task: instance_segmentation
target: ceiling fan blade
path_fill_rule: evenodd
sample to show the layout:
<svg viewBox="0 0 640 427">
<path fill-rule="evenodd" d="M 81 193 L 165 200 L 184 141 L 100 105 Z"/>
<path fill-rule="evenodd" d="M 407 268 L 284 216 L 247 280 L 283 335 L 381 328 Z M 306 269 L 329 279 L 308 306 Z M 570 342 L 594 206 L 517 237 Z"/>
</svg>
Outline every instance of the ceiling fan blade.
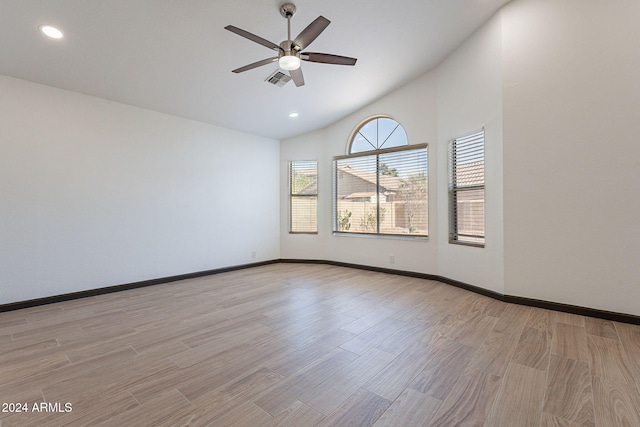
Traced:
<svg viewBox="0 0 640 427">
<path fill-rule="evenodd" d="M 301 59 L 306 61 L 322 63 L 340 65 L 346 65 L 355 66 L 357 59 L 355 58 L 348 57 L 330 54 L 321 53 L 303 52 L 301 55 Z"/>
<path fill-rule="evenodd" d="M 296 37 L 294 41 L 294 45 L 299 46 L 299 51 L 304 49 L 315 40 L 330 23 L 330 21 L 322 16 L 319 16 L 310 24 Z"/>
<path fill-rule="evenodd" d="M 275 57 L 274 58 L 270 58 L 259 61 L 253 63 L 237 69 L 233 70 L 231 71 L 235 73 L 240 73 L 246 71 L 265 65 L 272 63 L 278 60 L 278 59 L 279 58 Z"/>
<path fill-rule="evenodd" d="M 294 82 L 297 87 L 303 86 L 305 84 L 303 74 L 301 68 L 298 68 L 298 69 L 290 71 L 290 74 Z"/>
<path fill-rule="evenodd" d="M 223 27 L 227 30 L 237 34 L 250 40 L 262 45 L 266 47 L 277 51 L 281 50 L 281 47 L 267 40 L 256 35 L 236 27 L 231 25 L 227 25 L 229 26 Z"/>
</svg>

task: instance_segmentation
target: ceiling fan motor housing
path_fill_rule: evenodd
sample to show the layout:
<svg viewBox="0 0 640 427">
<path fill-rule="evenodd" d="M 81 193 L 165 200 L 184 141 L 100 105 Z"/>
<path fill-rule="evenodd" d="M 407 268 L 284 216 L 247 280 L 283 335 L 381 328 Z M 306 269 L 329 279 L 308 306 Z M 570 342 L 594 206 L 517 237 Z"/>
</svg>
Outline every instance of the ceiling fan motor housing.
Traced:
<svg viewBox="0 0 640 427">
<path fill-rule="evenodd" d="M 294 4 L 290 3 L 285 3 L 280 6 L 280 11 L 281 15 L 285 18 L 290 18 L 294 16 L 296 12 L 296 7 Z"/>
<path fill-rule="evenodd" d="M 281 41 L 280 46 L 283 49 L 280 52 L 279 56 L 298 56 L 299 58 L 300 54 L 299 49 L 296 49 L 296 48 L 293 41 L 289 40 L 286 40 L 282 42 Z"/>
</svg>

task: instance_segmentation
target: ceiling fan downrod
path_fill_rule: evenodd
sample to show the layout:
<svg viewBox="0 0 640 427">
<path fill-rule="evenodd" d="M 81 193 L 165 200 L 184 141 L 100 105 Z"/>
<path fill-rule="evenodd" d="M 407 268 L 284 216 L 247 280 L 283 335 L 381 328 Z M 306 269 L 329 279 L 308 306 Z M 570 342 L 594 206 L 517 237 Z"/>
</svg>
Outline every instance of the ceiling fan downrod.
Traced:
<svg viewBox="0 0 640 427">
<path fill-rule="evenodd" d="M 280 12 L 283 17 L 287 19 L 287 41 L 291 41 L 291 24 L 290 26 L 291 18 L 296 14 L 296 6 L 291 3 L 285 3 L 280 6 Z"/>
<path fill-rule="evenodd" d="M 291 18 L 295 15 L 296 11 L 296 6 L 292 3 L 285 3 L 280 6 L 280 12 L 283 17 L 287 19 L 287 40 L 282 42 L 280 46 L 284 52 L 281 53 L 280 57 L 285 56 L 294 56 L 298 57 L 297 52 L 294 48 L 294 43 L 291 37 Z"/>
</svg>

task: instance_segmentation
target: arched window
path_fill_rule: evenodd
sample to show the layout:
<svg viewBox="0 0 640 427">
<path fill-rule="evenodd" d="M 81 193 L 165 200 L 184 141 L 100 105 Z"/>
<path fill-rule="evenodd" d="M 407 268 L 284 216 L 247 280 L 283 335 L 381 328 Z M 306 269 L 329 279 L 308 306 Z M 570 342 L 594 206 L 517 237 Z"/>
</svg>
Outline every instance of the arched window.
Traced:
<svg viewBox="0 0 640 427">
<path fill-rule="evenodd" d="M 374 116 L 364 121 L 354 129 L 348 141 L 347 156 L 334 157 L 334 193 L 333 204 L 334 232 L 341 233 L 409 236 L 426 237 L 428 233 L 428 217 L 427 144 L 410 145 L 405 130 L 397 121 L 387 116 Z"/>
<path fill-rule="evenodd" d="M 408 145 L 408 141 L 406 133 L 403 127 L 395 120 L 387 116 L 376 116 L 366 120 L 358 126 L 351 136 L 349 147 L 349 154 L 353 154 L 362 152 L 403 146 Z"/>
</svg>

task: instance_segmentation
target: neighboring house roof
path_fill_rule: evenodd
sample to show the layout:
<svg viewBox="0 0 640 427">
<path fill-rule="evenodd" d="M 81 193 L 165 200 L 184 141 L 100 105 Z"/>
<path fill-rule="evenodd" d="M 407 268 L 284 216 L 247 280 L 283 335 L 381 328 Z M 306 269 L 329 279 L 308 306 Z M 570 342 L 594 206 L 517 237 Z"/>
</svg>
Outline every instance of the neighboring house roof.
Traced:
<svg viewBox="0 0 640 427">
<path fill-rule="evenodd" d="M 374 197 L 376 196 L 376 192 L 354 192 L 356 193 L 352 193 L 345 197 L 345 199 L 352 199 L 369 198 Z"/>
<path fill-rule="evenodd" d="M 296 195 L 317 195 L 318 191 L 318 188 L 317 179 L 314 179 L 313 181 L 296 193 Z"/>
<path fill-rule="evenodd" d="M 376 185 L 377 181 L 377 174 L 373 172 L 364 171 L 352 168 L 350 165 L 341 165 L 337 168 L 343 172 L 373 184 Z M 399 190 L 402 180 L 398 177 L 386 175 L 379 175 L 380 186 L 385 191 L 392 192 L 396 192 Z"/>
<path fill-rule="evenodd" d="M 484 161 L 480 162 L 476 162 L 464 164 L 458 164 L 456 168 L 456 184 L 457 188 L 462 187 L 480 185 L 484 184 Z"/>
</svg>

